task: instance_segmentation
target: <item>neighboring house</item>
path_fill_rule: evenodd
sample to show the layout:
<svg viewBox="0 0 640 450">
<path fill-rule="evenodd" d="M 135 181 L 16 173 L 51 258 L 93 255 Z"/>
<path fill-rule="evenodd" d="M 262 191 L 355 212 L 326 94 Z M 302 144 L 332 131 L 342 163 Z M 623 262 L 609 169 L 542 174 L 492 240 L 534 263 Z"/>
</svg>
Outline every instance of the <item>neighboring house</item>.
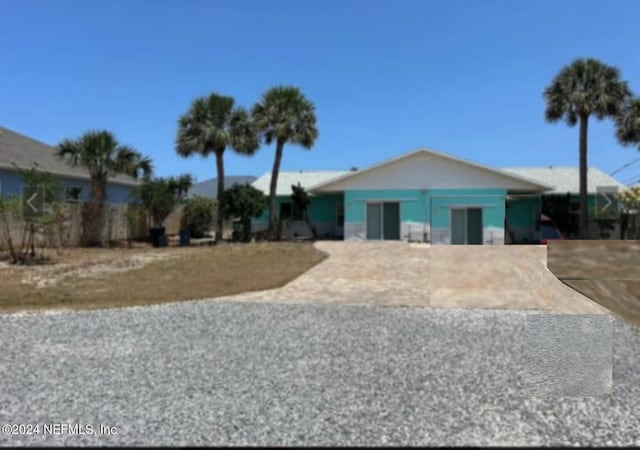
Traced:
<svg viewBox="0 0 640 450">
<path fill-rule="evenodd" d="M 485 166 L 427 149 L 418 149 L 361 170 L 341 171 L 280 172 L 277 189 L 277 206 L 280 217 L 289 223 L 289 231 L 294 235 L 307 235 L 308 230 L 291 199 L 291 185 L 299 183 L 313 196 L 308 213 L 320 237 L 337 237 L 349 240 L 399 240 L 424 241 L 436 244 L 502 244 L 515 238 L 534 242 L 539 239 L 540 206 L 543 195 L 577 191 L 577 181 L 566 174 L 550 176 L 547 169 L 529 168 L 503 170 Z M 591 168 L 589 174 L 596 174 L 590 184 L 594 188 L 601 185 L 622 185 L 599 171 Z M 269 195 L 270 172 L 256 180 L 252 185 Z M 254 231 L 267 228 L 268 210 L 252 223 Z"/>
<path fill-rule="evenodd" d="M 34 169 L 55 175 L 59 178 L 66 190 L 66 200 L 70 202 L 88 201 L 90 193 L 90 177 L 88 171 L 82 167 L 72 167 L 65 161 L 57 158 L 54 147 L 46 144 L 3 127 L 0 127 L 0 196 L 20 196 L 23 184 L 22 178 L 16 170 L 16 166 L 22 169 Z M 135 178 L 119 175 L 109 179 L 105 202 L 113 204 L 127 203 L 130 197 L 131 188 L 139 183 Z"/>
<path fill-rule="evenodd" d="M 217 178 L 213 178 L 197 183 L 190 188 L 186 197 L 190 198 L 197 195 L 213 199 L 217 199 L 218 183 Z M 235 185 L 251 184 L 256 180 L 256 176 L 225 176 L 225 189 L 229 188 Z"/>
</svg>

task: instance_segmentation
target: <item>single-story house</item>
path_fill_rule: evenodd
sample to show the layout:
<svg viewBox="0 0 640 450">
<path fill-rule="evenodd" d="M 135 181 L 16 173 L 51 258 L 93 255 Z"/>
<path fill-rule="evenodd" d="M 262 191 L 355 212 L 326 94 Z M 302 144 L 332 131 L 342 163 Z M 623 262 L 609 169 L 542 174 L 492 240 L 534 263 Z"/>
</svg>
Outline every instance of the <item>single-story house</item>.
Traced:
<svg viewBox="0 0 640 450">
<path fill-rule="evenodd" d="M 21 169 L 35 169 L 41 171 L 51 173 L 59 178 L 66 190 L 67 201 L 71 202 L 88 201 L 90 192 L 90 177 L 88 171 L 82 167 L 72 167 L 65 161 L 58 158 L 55 154 L 56 148 L 3 127 L 0 127 L 0 196 L 20 196 L 24 184 L 21 175 L 16 171 L 16 166 Z M 109 204 L 123 204 L 129 202 L 131 189 L 140 182 L 135 179 L 125 175 L 118 175 L 110 179 L 108 184 L 105 202 Z"/>
<path fill-rule="evenodd" d="M 277 206 L 280 217 L 287 221 L 288 231 L 293 235 L 306 236 L 311 232 L 291 199 L 291 185 L 300 183 L 312 196 L 308 211 L 309 218 L 320 237 L 354 240 L 402 240 L 430 242 L 434 244 L 500 244 L 522 241 L 534 242 L 539 239 L 539 227 L 543 195 L 578 194 L 577 168 L 520 168 L 502 169 L 489 167 L 428 149 L 417 149 L 361 170 L 280 172 L 277 186 Z M 589 193 L 595 197 L 597 187 L 602 185 L 624 187 L 621 183 L 596 169 L 589 168 Z M 253 186 L 269 195 L 270 173 L 265 173 L 254 182 Z M 265 229 L 268 224 L 268 210 L 252 222 L 253 231 Z"/>
</svg>

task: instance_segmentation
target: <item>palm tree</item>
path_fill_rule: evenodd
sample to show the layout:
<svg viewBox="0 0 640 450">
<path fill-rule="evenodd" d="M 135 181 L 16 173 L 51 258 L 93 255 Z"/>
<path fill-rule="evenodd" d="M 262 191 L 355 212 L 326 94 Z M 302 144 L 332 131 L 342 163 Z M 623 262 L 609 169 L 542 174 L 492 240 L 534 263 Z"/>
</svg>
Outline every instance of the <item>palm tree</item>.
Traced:
<svg viewBox="0 0 640 450">
<path fill-rule="evenodd" d="M 261 101 L 255 104 L 252 110 L 252 116 L 256 127 L 267 145 L 275 142 L 276 146 L 275 155 L 270 184 L 269 221 L 269 231 L 273 238 L 276 227 L 276 187 L 285 144 L 290 143 L 299 145 L 306 149 L 310 149 L 313 145 L 318 136 L 314 104 L 304 97 L 299 88 L 291 86 L 277 86 L 270 89 L 263 94 Z"/>
<path fill-rule="evenodd" d="M 102 130 L 85 132 L 79 139 L 65 139 L 58 144 L 57 157 L 65 159 L 72 166 L 82 166 L 89 170 L 90 178 L 90 199 L 83 211 L 83 227 L 84 231 L 83 240 L 85 245 L 92 245 L 101 243 L 102 220 L 108 180 L 117 175 L 126 175 L 136 178 L 141 176 L 149 177 L 152 172 L 152 164 L 150 159 L 142 156 L 139 152 L 128 146 L 120 144 L 111 132 Z"/>
<path fill-rule="evenodd" d="M 616 119 L 616 136 L 621 144 L 626 145 L 637 144 L 640 150 L 640 98 L 631 98 L 626 103 L 620 115 Z"/>
<path fill-rule="evenodd" d="M 627 83 L 621 80 L 619 70 L 615 67 L 607 65 L 593 58 L 577 59 L 569 65 L 562 68 L 543 93 L 546 103 L 545 117 L 548 122 L 555 122 L 564 119 L 571 128 L 579 123 L 579 161 L 580 191 L 579 195 L 580 213 L 579 224 L 580 236 L 583 240 L 588 238 L 587 173 L 587 147 L 588 125 L 589 118 L 593 115 L 599 120 L 606 118 L 615 118 L 620 114 L 623 104 L 630 94 Z"/>
<path fill-rule="evenodd" d="M 207 156 L 213 153 L 216 159 L 218 187 L 217 202 L 216 240 L 221 239 L 223 226 L 223 215 L 221 211 L 221 203 L 223 199 L 225 173 L 223 156 L 226 149 L 230 148 L 239 154 L 252 155 L 257 151 L 259 144 L 257 136 L 253 128 L 247 111 L 239 107 L 234 107 L 235 99 L 215 93 L 208 96 L 197 98 L 186 113 L 180 117 L 176 143 L 176 151 L 180 156 L 187 157 L 196 154 Z"/>
<path fill-rule="evenodd" d="M 182 201 L 188 192 L 188 190 L 193 186 L 194 180 L 191 174 L 183 174 L 176 177 L 169 177 L 169 182 L 175 192 L 176 192 L 179 203 Z"/>
</svg>

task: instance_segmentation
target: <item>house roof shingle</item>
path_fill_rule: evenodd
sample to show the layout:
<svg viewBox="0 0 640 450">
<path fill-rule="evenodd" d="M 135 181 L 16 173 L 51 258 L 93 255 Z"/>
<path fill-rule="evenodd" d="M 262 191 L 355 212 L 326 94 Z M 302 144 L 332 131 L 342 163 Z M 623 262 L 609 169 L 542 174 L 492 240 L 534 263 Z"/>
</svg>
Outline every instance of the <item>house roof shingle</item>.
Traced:
<svg viewBox="0 0 640 450">
<path fill-rule="evenodd" d="M 545 193 L 549 194 L 565 194 L 568 192 L 574 194 L 579 194 L 579 169 L 576 167 L 558 167 L 551 166 L 547 167 L 517 167 L 503 168 L 504 171 L 535 180 L 554 187 L 554 189 Z M 593 167 L 589 167 L 587 177 L 587 187 L 588 193 L 596 193 L 598 187 L 610 187 L 615 186 L 623 190 L 625 187 L 622 183 L 598 169 Z"/>
<path fill-rule="evenodd" d="M 57 158 L 54 147 L 0 126 L 0 168 L 11 170 L 15 170 L 14 164 L 18 167 L 24 169 L 30 169 L 34 167 L 39 170 L 49 172 L 57 175 L 66 177 L 86 179 L 90 178 L 88 170 L 82 167 L 72 167 L 65 160 Z M 131 177 L 124 175 L 118 175 L 109 179 L 109 183 L 115 183 L 131 185 L 138 184 L 138 181 Z"/>
<path fill-rule="evenodd" d="M 281 196 L 287 196 L 292 194 L 291 185 L 297 185 L 298 183 L 307 190 L 312 186 L 329 181 L 334 178 L 347 174 L 349 171 L 284 171 L 279 173 L 276 191 L 276 195 Z M 252 185 L 263 192 L 264 194 L 269 195 L 270 182 L 271 178 L 271 171 L 259 177 Z"/>
</svg>

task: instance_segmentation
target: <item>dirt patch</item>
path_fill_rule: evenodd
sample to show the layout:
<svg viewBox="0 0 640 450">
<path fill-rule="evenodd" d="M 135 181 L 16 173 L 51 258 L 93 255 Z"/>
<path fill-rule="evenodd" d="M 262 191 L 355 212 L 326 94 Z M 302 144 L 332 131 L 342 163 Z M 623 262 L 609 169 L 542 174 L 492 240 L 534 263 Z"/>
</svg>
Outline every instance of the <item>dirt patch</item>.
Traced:
<svg viewBox="0 0 640 450">
<path fill-rule="evenodd" d="M 10 312 L 20 310 L 48 308 L 99 308 L 138 305 L 216 297 L 279 287 L 284 285 L 324 259 L 326 255 L 309 244 L 283 243 L 263 243 L 259 244 L 228 244 L 211 247 L 152 249 L 83 249 L 70 251 L 60 256 L 55 264 L 36 266 L 0 266 L 0 311 Z"/>
<path fill-rule="evenodd" d="M 178 252 L 148 252 L 121 256 L 117 258 L 106 258 L 96 261 L 85 261 L 78 264 L 61 263 L 53 265 L 24 268 L 24 275 L 21 282 L 39 289 L 55 286 L 64 282 L 72 282 L 77 279 L 102 277 L 144 267 L 146 264 L 160 260 L 165 260 L 182 256 Z"/>
<path fill-rule="evenodd" d="M 550 241 L 549 246 L 549 268 L 565 284 L 626 319 L 640 326 L 640 241 L 627 240 L 615 241 L 598 240 L 594 241 Z"/>
</svg>

